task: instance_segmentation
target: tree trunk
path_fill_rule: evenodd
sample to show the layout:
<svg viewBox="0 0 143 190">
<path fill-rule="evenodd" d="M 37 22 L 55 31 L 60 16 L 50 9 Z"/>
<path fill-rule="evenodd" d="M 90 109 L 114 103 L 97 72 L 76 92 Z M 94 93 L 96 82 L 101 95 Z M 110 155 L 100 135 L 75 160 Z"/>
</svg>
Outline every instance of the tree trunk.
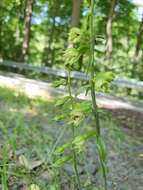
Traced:
<svg viewBox="0 0 143 190">
<path fill-rule="evenodd" d="M 116 0 L 112 0 L 111 5 L 109 12 L 107 23 L 106 28 L 107 39 L 106 50 L 106 56 L 107 58 L 111 58 L 112 54 L 113 47 L 112 40 L 112 23 L 114 12 L 115 7 L 116 3 Z"/>
<path fill-rule="evenodd" d="M 3 55 L 2 50 L 2 45 L 3 47 L 2 43 L 2 40 L 3 36 L 2 35 L 3 21 L 3 17 L 0 13 L 0 60 L 2 57 L 2 53 Z M 2 7 L 3 7 L 3 1 L 0 1 L 0 7 Z M 1 9 L 0 11 L 2 12 L 3 11 L 2 8 Z"/>
<path fill-rule="evenodd" d="M 80 23 L 81 6 L 82 0 L 72 0 L 72 17 L 71 24 L 71 28 L 78 27 L 79 27 Z M 77 70 L 80 71 L 82 67 L 83 57 L 83 56 L 82 54 L 79 58 L 78 62 L 78 66 Z M 68 43 L 68 48 L 73 48 L 73 44 L 72 43 Z"/>
<path fill-rule="evenodd" d="M 72 0 L 73 3 L 72 8 L 72 15 L 71 28 L 74 27 L 79 27 L 80 21 L 80 13 L 82 0 Z"/>
<path fill-rule="evenodd" d="M 53 54 L 54 49 L 53 51 L 51 47 L 51 46 L 53 42 L 54 38 L 55 28 L 56 19 L 55 21 L 55 14 L 52 19 L 52 25 L 50 31 L 50 32 L 47 38 L 49 39 L 46 40 L 46 44 L 44 48 L 43 57 L 43 61 L 46 66 L 52 66 L 54 64 L 54 60 L 52 56 Z"/>
<path fill-rule="evenodd" d="M 71 24 L 71 28 L 78 27 L 79 27 L 80 21 L 80 13 L 82 0 L 72 0 L 72 17 Z M 68 42 L 68 48 L 72 48 L 73 46 L 73 44 Z"/>
<path fill-rule="evenodd" d="M 24 35 L 23 39 L 22 52 L 22 57 L 23 61 L 28 61 L 29 53 L 30 36 L 30 34 L 31 20 L 32 16 L 33 2 L 33 0 L 27 0 L 26 3 L 25 13 L 24 24 Z"/>
<path fill-rule="evenodd" d="M 139 54 L 140 49 L 142 40 L 143 30 L 143 17 L 142 20 L 140 24 L 139 30 L 137 36 L 137 41 L 136 45 L 135 52 L 134 56 L 135 60 L 138 60 Z"/>
<path fill-rule="evenodd" d="M 140 61 L 139 54 L 142 42 L 143 28 L 143 16 L 139 27 L 139 28 L 137 36 L 137 38 L 135 50 L 133 61 L 132 78 L 133 77 L 135 77 L 137 71 L 138 69 L 136 68 L 140 66 L 138 65 Z"/>
<path fill-rule="evenodd" d="M 0 19 L 0 60 L 2 57 L 2 26 L 3 24 L 1 18 Z"/>
</svg>

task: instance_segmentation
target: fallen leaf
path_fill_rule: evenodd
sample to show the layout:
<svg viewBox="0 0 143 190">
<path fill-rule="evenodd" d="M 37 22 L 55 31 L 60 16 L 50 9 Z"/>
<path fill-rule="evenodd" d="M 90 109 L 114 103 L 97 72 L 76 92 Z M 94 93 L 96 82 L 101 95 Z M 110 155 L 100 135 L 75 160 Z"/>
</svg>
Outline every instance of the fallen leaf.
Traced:
<svg viewBox="0 0 143 190">
<path fill-rule="evenodd" d="M 30 186 L 29 190 L 40 190 L 39 186 L 35 184 L 34 184 L 30 185 Z"/>
<path fill-rule="evenodd" d="M 24 155 L 20 155 L 22 156 L 19 156 L 19 161 L 20 165 L 25 167 L 26 169 L 31 170 L 35 169 L 40 166 L 44 163 L 44 160 L 40 160 L 34 161 L 28 160 Z"/>
</svg>

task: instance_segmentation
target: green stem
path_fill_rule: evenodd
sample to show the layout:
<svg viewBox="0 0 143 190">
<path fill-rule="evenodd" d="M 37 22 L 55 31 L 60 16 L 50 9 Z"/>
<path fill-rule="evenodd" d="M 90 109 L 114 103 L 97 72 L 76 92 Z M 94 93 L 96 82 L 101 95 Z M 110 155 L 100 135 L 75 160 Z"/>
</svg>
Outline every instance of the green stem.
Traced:
<svg viewBox="0 0 143 190">
<path fill-rule="evenodd" d="M 78 190 L 82 190 L 81 181 L 80 183 L 80 178 L 77 166 L 78 165 L 77 162 L 77 158 L 76 149 L 75 151 L 74 147 L 72 147 L 73 159 L 74 168 L 77 182 L 78 188 Z M 68 71 L 68 91 L 69 95 L 71 98 L 71 103 L 72 109 L 73 111 L 74 101 L 73 103 L 73 98 L 71 90 L 71 81 L 70 72 L 70 68 Z M 75 127 L 72 123 L 71 129 L 72 127 L 72 137 L 74 141 L 75 135 Z"/>
<path fill-rule="evenodd" d="M 90 28 L 90 36 L 91 40 L 90 47 L 90 75 L 91 79 L 90 84 L 91 86 L 90 91 L 91 89 L 92 104 L 93 114 L 95 119 L 96 127 L 96 134 L 97 142 L 101 135 L 100 130 L 100 122 L 98 109 L 96 100 L 95 87 L 94 76 L 95 78 L 94 63 L 95 59 L 94 58 L 94 47 L 95 39 L 94 22 L 94 0 L 91 0 L 91 11 Z M 104 165 L 104 162 L 101 155 L 100 156 L 100 152 L 98 149 L 98 153 L 101 167 L 102 171 L 102 173 L 104 181 L 104 189 L 107 190 L 106 169 Z"/>
<path fill-rule="evenodd" d="M 94 0 L 91 0 L 91 12 L 90 27 L 91 28 L 90 33 L 91 38 L 90 49 L 90 68 L 91 82 L 90 80 L 91 86 L 91 93 L 92 101 L 93 109 L 93 113 L 95 118 L 96 124 L 96 129 L 97 137 L 100 136 L 100 123 L 98 109 L 96 101 L 95 86 L 94 79 L 95 75 L 94 66 L 94 44 L 95 40 L 94 31 Z"/>
<path fill-rule="evenodd" d="M 95 86 L 94 81 L 91 81 L 91 95 L 92 99 L 93 113 L 95 119 L 96 125 L 96 133 L 97 139 L 100 135 L 100 123 L 98 109 L 96 101 Z"/>
</svg>

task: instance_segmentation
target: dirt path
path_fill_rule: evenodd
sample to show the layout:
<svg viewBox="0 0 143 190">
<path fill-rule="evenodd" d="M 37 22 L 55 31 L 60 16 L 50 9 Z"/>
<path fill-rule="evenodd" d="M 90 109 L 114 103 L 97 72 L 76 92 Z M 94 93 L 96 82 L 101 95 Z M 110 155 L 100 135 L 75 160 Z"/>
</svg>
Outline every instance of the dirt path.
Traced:
<svg viewBox="0 0 143 190">
<path fill-rule="evenodd" d="M 112 117 L 117 124 L 117 128 L 118 126 L 126 135 L 124 136 L 123 137 L 121 133 L 121 138 L 119 141 L 119 145 L 117 142 L 117 145 L 113 145 L 114 143 L 116 144 L 116 139 L 118 142 L 118 137 L 112 141 L 111 140 L 108 144 L 108 156 L 109 154 L 108 161 L 108 165 L 110 169 L 109 179 L 112 181 L 111 189 L 120 190 L 142 190 L 143 188 L 143 114 L 132 111 L 122 110 L 111 110 L 110 113 Z M 116 136 L 120 136 L 120 132 L 119 134 Z M 118 147 L 117 149 L 114 147 Z"/>
<path fill-rule="evenodd" d="M 49 180 L 49 170 L 43 166 L 35 169 L 28 173 L 21 169 L 18 164 L 19 158 L 22 154 L 31 161 L 34 161 L 45 158 L 47 159 L 55 142 L 59 137 L 62 131 L 63 136 L 58 141 L 58 145 L 69 141 L 70 133 L 69 127 L 63 132 L 63 128 L 68 124 L 64 121 L 57 121 L 53 120 L 54 117 L 61 114 L 62 110 L 54 106 L 56 102 L 49 102 L 38 100 L 33 100 L 8 90 L 9 89 L 1 89 L 0 98 L 0 110 L 1 108 L 0 117 L 0 146 L 0 160 L 2 164 L 3 154 L 2 152 L 6 150 L 9 157 L 7 161 L 8 165 L 6 173 L 12 173 L 9 177 L 8 183 L 10 187 L 9 190 L 26 190 L 29 184 L 34 183 L 40 185 L 42 190 L 48 190 L 51 178 Z M 115 110 L 110 111 L 104 110 L 101 112 L 102 135 L 104 138 L 107 145 L 108 159 L 108 166 L 109 170 L 108 177 L 108 190 L 142 190 L 143 188 L 143 142 L 142 136 L 143 114 L 131 111 L 121 110 Z M 89 172 L 89 178 L 94 186 L 87 188 L 83 190 L 92 190 L 96 186 L 97 178 L 98 159 L 96 150 L 95 139 L 91 139 L 86 145 L 85 151 L 86 159 L 84 163 L 80 164 L 80 176 L 84 183 L 87 178 L 85 168 L 88 168 Z M 63 185 L 61 190 L 77 190 L 66 185 L 72 184 L 71 180 L 67 181 L 67 179 L 71 179 L 74 174 L 72 167 L 72 163 L 68 163 L 64 168 L 64 175 L 61 175 L 60 181 Z M 78 135 L 81 133 L 88 131 L 92 129 L 92 121 L 88 122 L 85 118 L 85 123 L 80 127 Z M 20 174 L 18 177 L 13 173 Z M 95 127 L 95 123 L 93 121 L 93 127 Z M 1 177 L 0 179 L 0 185 L 1 183 Z M 6 148 L 3 149 L 4 145 Z"/>
<path fill-rule="evenodd" d="M 118 110 L 112 110 L 111 112 L 113 117 L 123 129 L 127 131 L 126 132 L 132 136 L 137 136 L 143 138 L 143 113 L 140 113 L 138 112 L 120 109 Z"/>
</svg>

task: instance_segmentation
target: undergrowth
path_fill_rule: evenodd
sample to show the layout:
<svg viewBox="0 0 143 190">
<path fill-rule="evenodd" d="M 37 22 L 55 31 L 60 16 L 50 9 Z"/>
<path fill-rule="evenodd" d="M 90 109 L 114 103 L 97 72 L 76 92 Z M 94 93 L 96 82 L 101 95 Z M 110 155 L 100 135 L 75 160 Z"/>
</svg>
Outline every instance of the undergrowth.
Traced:
<svg viewBox="0 0 143 190">
<path fill-rule="evenodd" d="M 96 185 L 97 181 L 96 171 L 98 170 L 98 165 L 96 161 L 97 156 L 95 151 L 90 151 L 96 149 L 93 137 L 89 141 L 85 143 L 85 140 L 90 136 L 93 129 L 94 122 L 89 113 L 89 117 L 82 124 L 82 128 L 77 128 L 76 134 L 77 137 L 73 143 L 70 134 L 70 128 L 66 126 L 67 120 L 62 118 L 63 110 L 59 109 L 55 104 L 55 100 L 50 101 L 39 99 L 30 99 L 23 94 L 0 87 L 0 110 L 1 108 L 0 117 L 0 183 L 3 190 L 25 189 L 56 190 L 61 190 L 65 189 L 74 190 L 76 189 L 74 172 L 71 165 L 70 149 L 65 149 L 70 147 L 72 142 L 75 147 L 77 152 L 81 153 L 78 159 L 79 164 L 78 168 L 83 188 L 87 190 L 93 190 Z M 101 121 L 101 126 L 110 126 L 103 133 L 106 137 L 106 141 L 107 143 L 111 142 L 111 137 L 116 150 L 124 144 L 131 142 L 131 138 L 127 137 L 125 134 L 115 127 L 113 123 L 108 119 L 103 118 Z M 66 113 L 69 108 L 68 105 L 64 107 Z M 61 116 L 60 120 L 57 118 L 57 114 Z M 58 100 L 62 103 L 62 98 Z M 81 104 L 86 104 L 81 102 Z"/>
</svg>

